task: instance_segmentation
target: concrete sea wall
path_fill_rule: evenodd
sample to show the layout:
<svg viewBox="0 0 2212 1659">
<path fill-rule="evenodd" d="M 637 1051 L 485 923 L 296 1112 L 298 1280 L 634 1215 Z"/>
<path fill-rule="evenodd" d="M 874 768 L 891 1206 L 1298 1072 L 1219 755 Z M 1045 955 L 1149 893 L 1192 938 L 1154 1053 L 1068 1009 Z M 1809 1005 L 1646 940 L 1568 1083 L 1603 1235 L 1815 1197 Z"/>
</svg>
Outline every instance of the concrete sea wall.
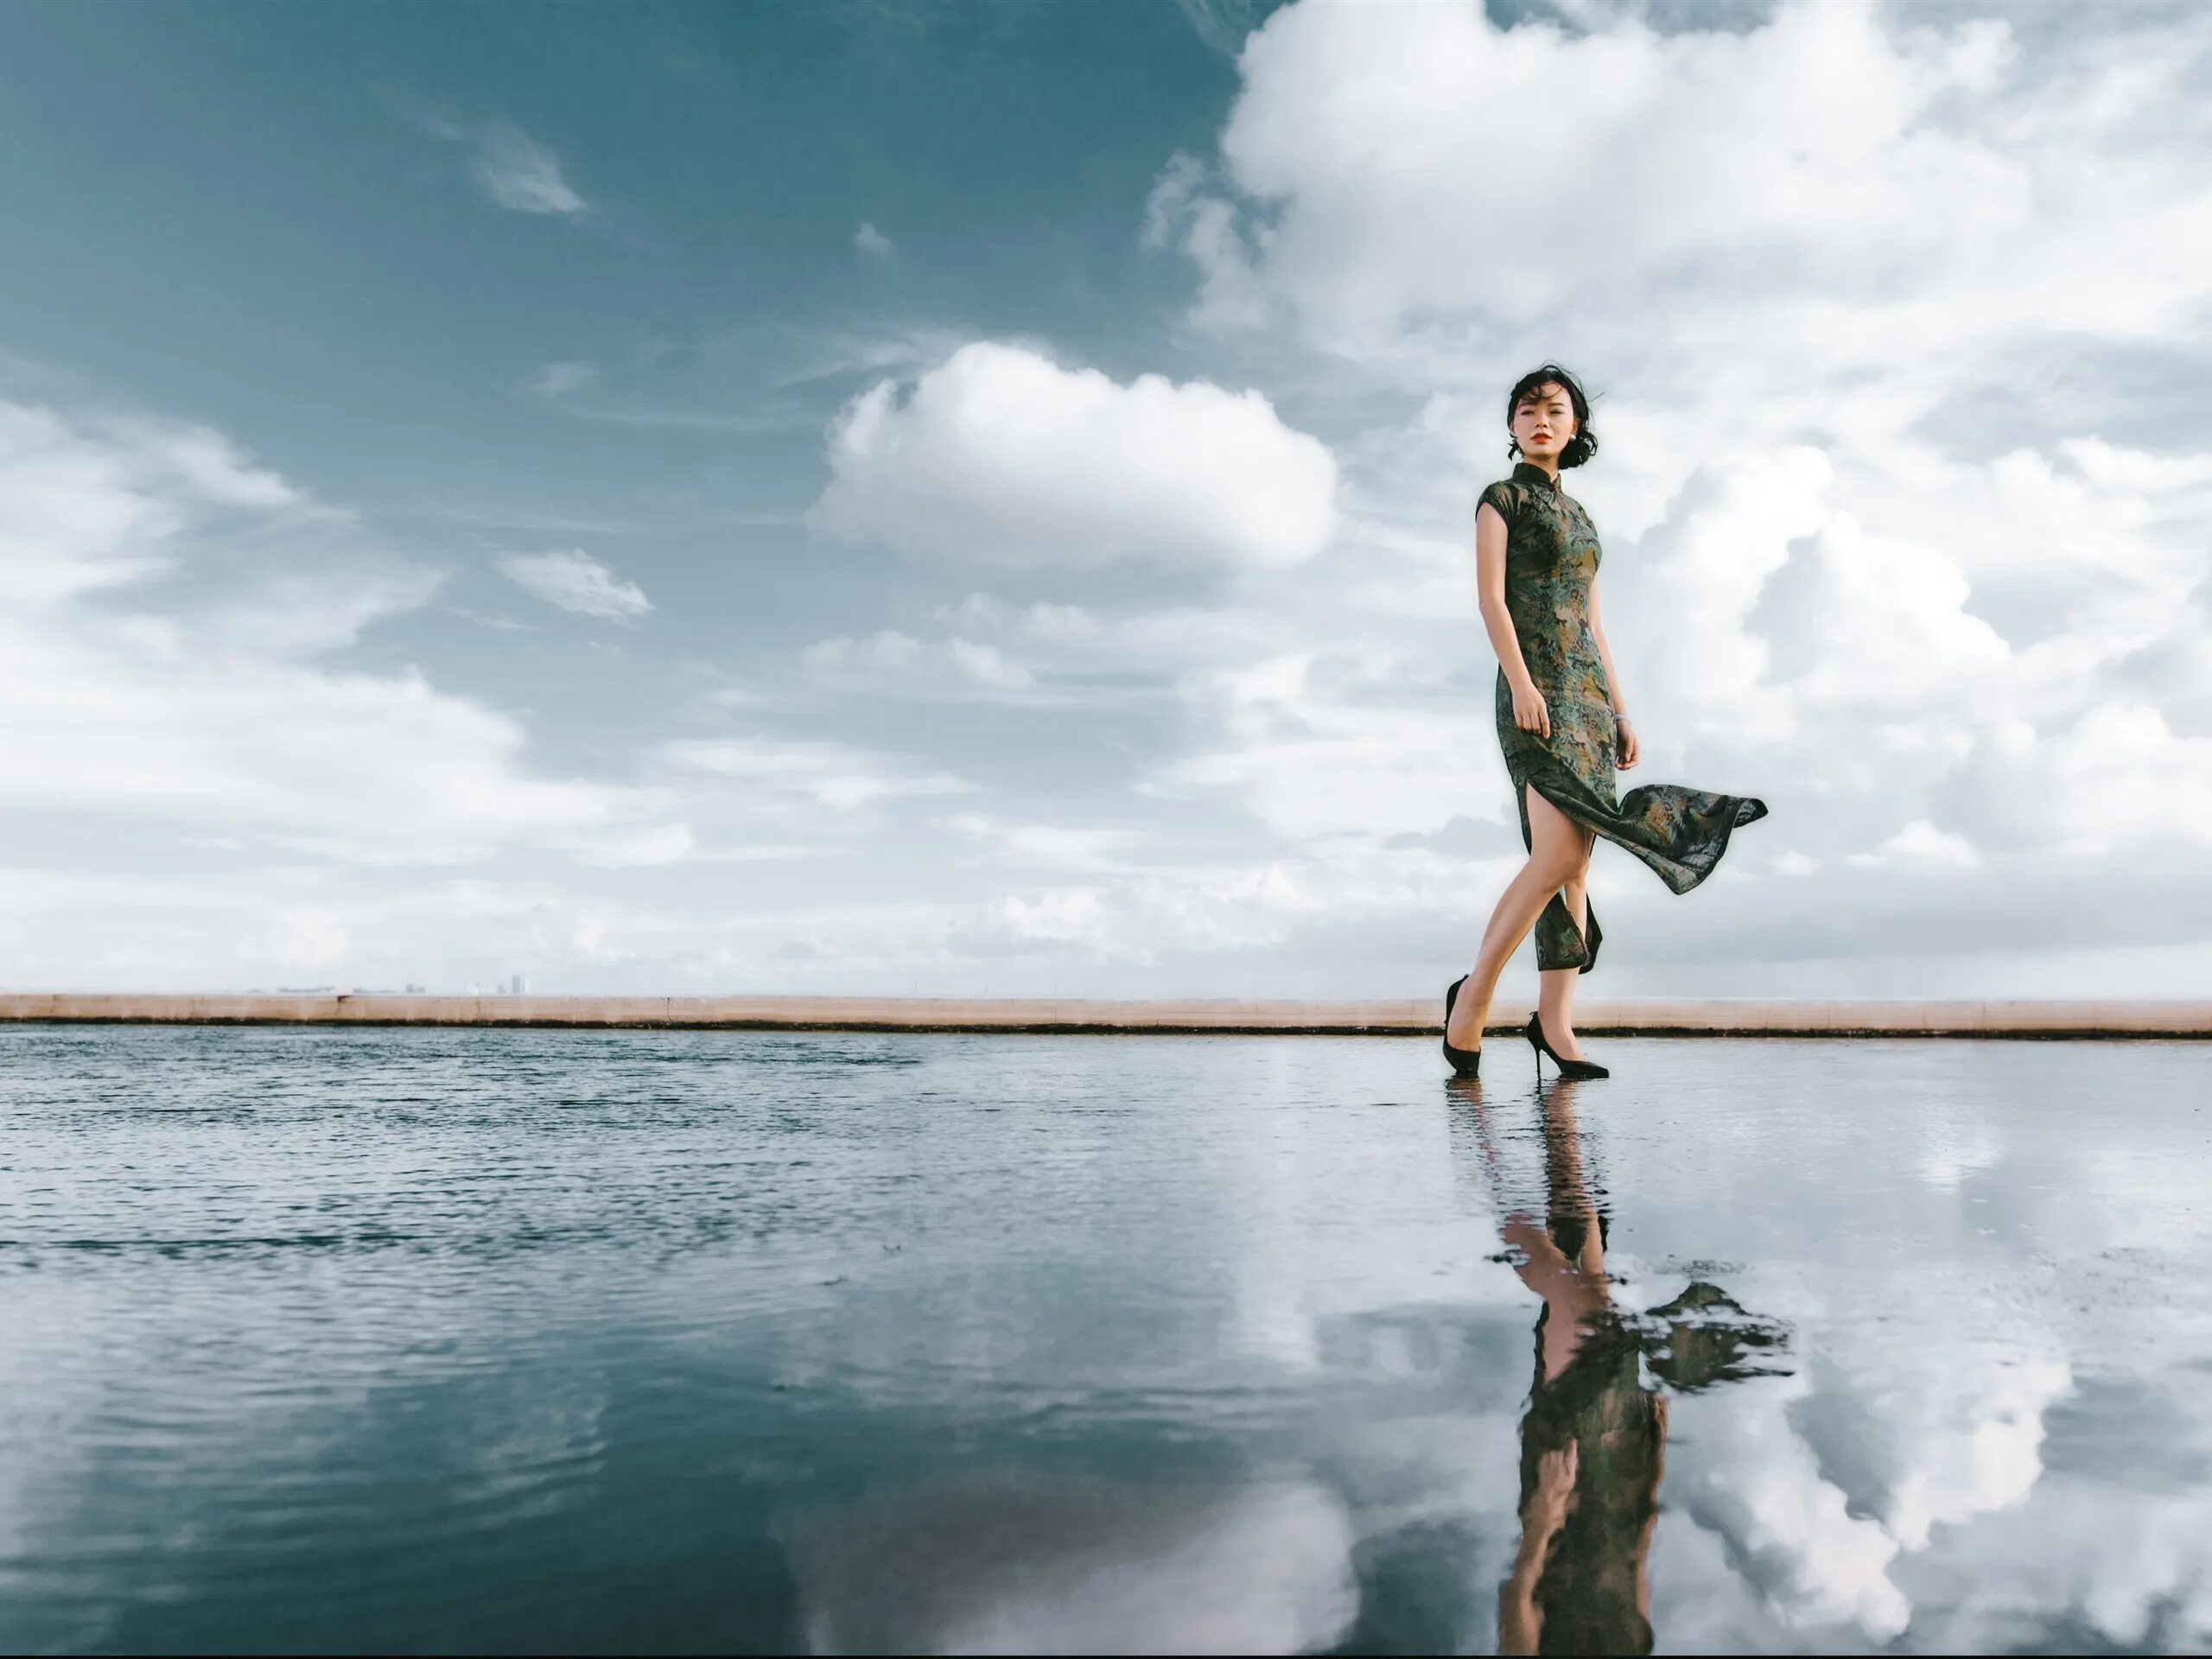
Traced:
<svg viewBox="0 0 2212 1659">
<path fill-rule="evenodd" d="M 1440 1031 L 1440 998 L 1360 1001 L 993 999 L 784 995 L 674 997 L 296 994 L 186 995 L 0 993 L 0 1021 L 143 1023 L 379 1025 L 648 1028 L 1104 1033 L 1212 1033 L 1437 1035 Z M 2203 1038 L 2212 1035 L 2212 1001 L 1902 1001 L 1594 999 L 1577 1001 L 1573 1023 L 1580 1034 Z M 1501 996 L 1493 1001 L 1487 1033 L 1516 1033 L 1527 1021 L 1532 1003 Z"/>
</svg>

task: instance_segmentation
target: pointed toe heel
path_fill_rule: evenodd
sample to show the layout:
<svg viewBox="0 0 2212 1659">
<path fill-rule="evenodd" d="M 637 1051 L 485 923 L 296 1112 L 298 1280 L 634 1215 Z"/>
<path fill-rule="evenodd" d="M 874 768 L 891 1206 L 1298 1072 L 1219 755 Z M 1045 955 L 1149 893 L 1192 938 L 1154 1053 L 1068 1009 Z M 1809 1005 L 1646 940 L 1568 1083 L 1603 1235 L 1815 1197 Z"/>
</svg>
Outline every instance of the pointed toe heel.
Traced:
<svg viewBox="0 0 2212 1659">
<path fill-rule="evenodd" d="M 1542 1057 L 1548 1055 L 1553 1059 L 1561 1077 L 1569 1078 L 1603 1077 L 1611 1075 L 1608 1068 L 1591 1061 L 1565 1058 L 1551 1047 L 1542 1031 L 1540 1013 L 1532 1014 L 1525 1033 L 1536 1055 L 1538 1075 L 1541 1079 Z"/>
<path fill-rule="evenodd" d="M 1482 1050 L 1478 1047 L 1471 1050 L 1458 1048 L 1450 1043 L 1447 1034 L 1442 1045 L 1444 1055 L 1456 1074 L 1462 1076 L 1478 1076 Z M 1445 1019 L 1447 1030 L 1456 997 L 1466 977 L 1463 976 L 1447 988 L 1445 998 Z"/>
</svg>

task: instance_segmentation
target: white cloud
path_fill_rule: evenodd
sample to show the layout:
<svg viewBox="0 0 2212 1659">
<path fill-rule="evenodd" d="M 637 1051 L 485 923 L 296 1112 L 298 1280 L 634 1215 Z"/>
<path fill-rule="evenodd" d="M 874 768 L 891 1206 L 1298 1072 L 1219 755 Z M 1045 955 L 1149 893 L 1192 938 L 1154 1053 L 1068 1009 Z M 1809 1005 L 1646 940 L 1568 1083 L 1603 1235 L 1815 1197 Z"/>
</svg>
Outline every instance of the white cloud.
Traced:
<svg viewBox="0 0 2212 1659">
<path fill-rule="evenodd" d="M 1201 288 L 1190 310 L 1190 320 L 1203 331 L 1259 330 L 1274 320 L 1277 308 L 1252 265 L 1236 204 L 1205 190 L 1205 168 L 1195 157 L 1179 150 L 1171 156 L 1147 199 L 1141 233 L 1142 245 L 1154 249 L 1170 245 L 1180 227 L 1180 248 L 1198 267 Z"/>
<path fill-rule="evenodd" d="M 1126 872 L 1133 868 L 1117 855 L 1146 837 L 1139 831 L 1116 828 L 1094 828 L 1002 823 L 982 813 L 951 814 L 944 823 L 989 843 L 995 858 L 1012 865 L 1071 871 Z"/>
<path fill-rule="evenodd" d="M 1285 6 L 1248 39 L 1239 61 L 1244 86 L 1219 140 L 1227 191 L 1208 194 L 1187 160 L 1170 166 L 1155 216 L 1177 217 L 1209 286 L 1249 289 L 1320 338 L 1344 343 L 1466 318 L 1522 327 L 1562 313 L 1647 327 L 1656 301 L 1674 310 L 1676 327 L 1727 316 L 1745 299 L 1789 302 L 1828 322 L 1797 350 L 1892 362 L 1925 343 L 1970 349 L 2032 323 L 2143 339 L 2185 327 L 2208 283 L 2201 259 L 2212 200 L 2177 186 L 2196 131 L 2187 122 L 2148 128 L 2132 97 L 2178 104 L 2183 92 L 2157 65 L 2189 48 L 2199 22 L 2183 17 L 2131 31 L 2118 84 L 2084 79 L 2071 54 L 2028 54 L 2003 21 L 1948 15 L 1933 25 L 1867 3 L 1783 4 L 1757 27 L 1659 34 L 1630 16 L 1573 31 L 1541 19 L 1502 29 L 1470 1 L 1418 7 Z M 1550 118 L 1559 85 L 1583 89 L 1583 117 L 1564 129 Z M 1736 312 L 1729 333 L 1771 353 L 1778 337 Z M 1882 339 L 1885 310 L 1910 334 Z"/>
<path fill-rule="evenodd" d="M 394 562 L 362 561 L 351 569 L 285 570 L 267 577 L 243 593 L 226 594 L 186 621 L 192 636 L 212 651 L 287 658 L 310 657 L 351 644 L 372 623 L 413 611 L 428 602 L 445 584 L 445 573 L 429 567 Z"/>
<path fill-rule="evenodd" d="M 939 605 L 932 613 L 937 620 L 955 626 L 1015 631 L 1040 642 L 1060 645 L 1088 642 L 1096 639 L 1104 629 L 1098 618 L 1080 607 L 1039 601 L 1024 607 L 1014 607 L 992 594 L 977 590 L 955 603 Z"/>
<path fill-rule="evenodd" d="M 1018 695 L 1033 690 L 1037 682 L 1030 669 L 995 645 L 954 636 L 929 642 L 895 630 L 882 630 L 866 637 L 836 636 L 804 647 L 801 661 L 820 683 L 850 690 L 930 695 Z"/>
<path fill-rule="evenodd" d="M 1048 670 L 1167 677 L 1208 673 L 1245 652 L 1274 649 L 1296 619 L 1259 601 L 1115 611 L 1043 601 L 1018 605 L 980 590 L 932 608 L 932 619 L 969 635 L 995 635 L 1036 665 Z M 1243 594 L 1239 600 L 1266 600 L 1275 594 Z"/>
<path fill-rule="evenodd" d="M 607 868 L 629 868 L 662 865 L 683 860 L 696 849 L 696 837 L 688 823 L 662 823 L 603 833 L 575 848 L 580 862 Z M 742 849 L 720 854 L 719 857 L 774 857 L 785 855 L 784 849 Z"/>
<path fill-rule="evenodd" d="M 604 564 L 579 550 L 571 550 L 531 555 L 511 555 L 499 561 L 500 574 L 546 602 L 579 614 L 623 621 L 633 620 L 653 608 L 640 588 L 615 576 Z"/>
<path fill-rule="evenodd" d="M 1955 1525 L 2023 1502 L 2041 1476 L 2044 1412 L 2073 1389 L 2072 1369 L 2058 1354 L 2006 1354 L 1992 1362 L 1977 1353 L 1965 1376 L 1924 1376 L 1900 1421 L 1885 1425 L 1910 1459 L 1885 1501 L 1884 1517 L 1889 1529 L 1907 1550 L 1928 1548 L 1936 1525 Z"/>
<path fill-rule="evenodd" d="M 175 482 L 204 504 L 251 509 L 308 508 L 306 498 L 286 480 L 256 462 L 223 435 L 200 424 L 156 420 L 141 416 L 94 416 L 86 425 L 111 444 L 111 454 L 126 457 L 141 477 Z"/>
<path fill-rule="evenodd" d="M 1265 0 L 1178 0 L 1185 16 L 1207 46 L 1228 57 L 1235 58 Z"/>
<path fill-rule="evenodd" d="M 1092 369 L 1066 370 L 1031 349 L 974 341 L 923 374 L 902 404 L 894 381 L 880 381 L 844 408 L 830 434 L 830 485 L 807 516 L 821 535 L 879 542 L 923 555 L 1065 569 L 1131 560 L 1177 567 L 1285 567 L 1313 558 L 1337 527 L 1335 461 L 1324 443 L 1285 426 L 1264 396 L 1145 373 L 1126 386 Z"/>
<path fill-rule="evenodd" d="M 588 856 L 676 844 L 665 797 L 649 791 L 531 777 L 518 766 L 524 733 L 511 717 L 479 702 L 436 690 L 416 668 L 381 675 L 325 667 L 308 659 L 353 639 L 364 626 L 421 603 L 437 587 L 435 573 L 378 560 L 331 539 L 346 524 L 204 429 L 149 420 L 74 420 L 50 408 L 0 402 L 0 544 L 9 580 L 0 593 L 0 799 L 14 809 L 90 810 L 119 819 L 195 824 L 366 864 L 476 860 L 503 846 L 531 845 Z M 315 569 L 262 573 L 188 607 L 150 575 L 233 572 L 239 543 L 292 537 Z"/>
<path fill-rule="evenodd" d="M 1070 964 L 1153 966 L 1188 963 L 1225 952 L 1282 951 L 1310 928 L 1376 931 L 1403 922 L 1476 929 L 1510 871 L 1503 860 L 1488 863 L 1419 850 L 1392 852 L 1352 843 L 1333 849 L 1325 855 L 1290 855 L 1247 862 L 1161 861 L 1089 883 L 1022 889 L 971 906 L 960 917 L 951 940 L 963 951 L 983 958 L 1050 950 Z M 1304 976 L 1307 965 L 1290 960 L 1269 988 L 1256 988 L 1248 972 L 1237 988 L 1248 995 L 1284 994 L 1282 987 Z M 1143 995 L 1168 994 L 1157 981 Z"/>
<path fill-rule="evenodd" d="M 575 391 L 590 389 L 598 383 L 599 371 L 595 364 L 584 360 L 559 360 L 547 363 L 542 366 L 533 382 L 534 388 L 539 395 L 550 398 L 557 398 Z"/>
<path fill-rule="evenodd" d="M 1478 803 L 1492 817 L 1512 811 L 1510 788 L 1497 745 L 1486 697 L 1416 704 L 1395 681 L 1397 664 L 1389 654 L 1354 648 L 1294 651 L 1258 660 L 1243 668 L 1202 671 L 1187 678 L 1184 695 L 1202 721 L 1221 731 L 1224 742 L 1184 756 L 1157 768 L 1142 789 L 1160 797 L 1227 796 L 1294 843 L 1349 836 L 1372 839 L 1437 830 Z"/>
<path fill-rule="evenodd" d="M 493 200 L 505 208 L 532 214 L 575 216 L 587 211 L 588 204 L 565 181 L 557 158 L 542 143 L 510 124 L 496 121 L 485 124 L 472 135 L 475 150 L 471 174 Z"/>
<path fill-rule="evenodd" d="M 662 759 L 677 768 L 737 781 L 761 802 L 798 796 L 842 812 L 887 799 L 966 792 L 976 786 L 956 776 L 846 745 L 826 741 L 752 736 L 674 741 L 662 747 Z"/>
<path fill-rule="evenodd" d="M 860 251 L 871 256 L 879 257 L 886 256 L 892 251 L 893 245 L 890 239 L 878 230 L 871 222 L 862 221 L 856 229 L 854 244 Z"/>
<path fill-rule="evenodd" d="M 575 217 L 589 211 L 591 206 L 565 180 L 557 157 L 545 145 L 506 121 L 493 119 L 474 122 L 461 121 L 420 110 L 411 116 L 416 125 L 434 137 L 470 148 L 469 175 L 494 203 L 509 210 L 537 215 Z"/>
<path fill-rule="evenodd" d="M 174 561 L 174 539 L 191 512 L 210 517 L 232 510 L 283 515 L 289 519 L 313 517 L 299 493 L 219 434 L 200 425 L 94 411 L 73 422 L 52 408 L 0 400 L 0 602 L 42 607 L 99 588 L 124 585 L 167 570 Z"/>
<path fill-rule="evenodd" d="M 1935 873 L 1971 869 L 1981 861 L 1972 845 L 1960 836 L 1941 830 L 1925 819 L 1915 819 L 1903 826 L 1871 852 L 1846 855 L 1846 862 L 1857 867 Z"/>
<path fill-rule="evenodd" d="M 1901 1545 L 1878 1521 L 1850 1512 L 1847 1493 L 1823 1475 L 1808 1446 L 1792 1430 L 1789 1409 L 1810 1392 L 1802 1374 L 1737 1382 L 1720 1398 L 1685 1397 L 1674 1401 L 1670 1433 L 1694 1440 L 1705 1452 L 1694 1471 L 1677 1477 L 1668 1497 L 1703 1525 L 1726 1535 L 1754 1573 L 1768 1604 L 1792 1628 L 1851 1623 L 1873 1640 L 1885 1642 L 1902 1633 L 1910 1619 L 1911 1605 L 1889 1575 Z"/>
</svg>

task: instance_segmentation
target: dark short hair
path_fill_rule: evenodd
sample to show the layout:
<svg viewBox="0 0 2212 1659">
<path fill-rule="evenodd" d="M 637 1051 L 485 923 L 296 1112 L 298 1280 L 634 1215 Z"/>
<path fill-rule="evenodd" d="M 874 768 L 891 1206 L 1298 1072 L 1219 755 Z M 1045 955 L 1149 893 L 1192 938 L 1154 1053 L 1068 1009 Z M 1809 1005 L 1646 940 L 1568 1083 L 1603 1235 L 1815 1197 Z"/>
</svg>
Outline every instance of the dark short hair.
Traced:
<svg viewBox="0 0 2212 1659">
<path fill-rule="evenodd" d="M 1547 384 L 1556 384 L 1567 393 L 1577 423 L 1577 434 L 1562 449 L 1558 464 L 1563 469 L 1587 463 L 1598 451 L 1598 440 L 1591 423 L 1589 402 L 1577 378 L 1554 362 L 1548 362 L 1517 379 L 1508 396 L 1506 412 L 1509 425 L 1521 404 Z M 1507 453 L 1510 459 L 1519 458 L 1518 440 L 1510 439 Z"/>
</svg>

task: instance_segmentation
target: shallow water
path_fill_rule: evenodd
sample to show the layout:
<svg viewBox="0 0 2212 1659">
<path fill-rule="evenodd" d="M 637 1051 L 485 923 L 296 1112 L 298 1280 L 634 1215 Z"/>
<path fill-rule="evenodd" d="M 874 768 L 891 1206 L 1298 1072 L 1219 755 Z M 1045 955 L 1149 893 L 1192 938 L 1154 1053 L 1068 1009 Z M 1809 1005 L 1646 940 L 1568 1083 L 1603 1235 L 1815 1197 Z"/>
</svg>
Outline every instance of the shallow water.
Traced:
<svg viewBox="0 0 2212 1659">
<path fill-rule="evenodd" d="M 2212 1224 L 2201 1044 L 1594 1039 L 1612 1078 L 1535 1088 L 1526 1043 L 1492 1034 L 1485 1084 L 1446 1084 L 1433 1039 L 911 1035 L 0 1027 L 0 1649 L 1493 1651 L 1504 1638 L 1637 1646 L 1669 1651 L 2202 1649 L 2212 1635 Z"/>
</svg>

